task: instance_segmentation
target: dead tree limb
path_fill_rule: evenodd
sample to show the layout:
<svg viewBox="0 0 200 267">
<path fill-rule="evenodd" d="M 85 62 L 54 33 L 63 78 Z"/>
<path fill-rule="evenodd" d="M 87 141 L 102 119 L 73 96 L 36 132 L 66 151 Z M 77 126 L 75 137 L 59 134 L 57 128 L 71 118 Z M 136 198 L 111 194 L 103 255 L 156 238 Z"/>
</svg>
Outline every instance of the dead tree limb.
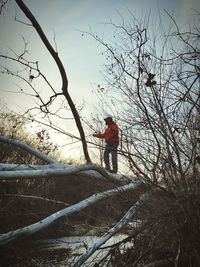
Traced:
<svg viewBox="0 0 200 267">
<path fill-rule="evenodd" d="M 67 203 L 62 201 L 51 199 L 46 198 L 39 196 L 30 195 L 14 194 L 0 194 L 0 196 L 6 197 L 19 198 L 25 199 L 40 200 L 47 202 L 49 202 L 55 204 L 59 204 L 69 207 L 67 206 L 71 206 Z"/>
<path fill-rule="evenodd" d="M 129 191 L 133 191 L 139 189 L 140 187 L 144 187 L 144 184 L 140 181 L 136 181 L 138 182 L 133 183 L 113 189 L 98 193 L 91 196 L 83 200 L 78 203 L 71 206 L 63 209 L 47 217 L 40 221 L 35 223 L 13 231 L 3 234 L 0 235 L 0 246 L 2 246 L 17 239 L 32 235 L 43 229 L 47 227 L 56 221 L 60 218 L 64 216 L 68 216 L 72 214 L 76 213 L 93 204 L 99 201 L 118 194 L 121 193 Z"/>
<path fill-rule="evenodd" d="M 41 159 L 50 164 L 44 165 L 24 165 L 16 164 L 0 163 L 0 180 L 11 180 L 33 178 L 51 177 L 54 176 L 58 177 L 81 172 L 90 171 L 95 171 L 92 174 L 93 177 L 103 178 L 111 181 L 115 183 L 119 181 L 120 182 L 128 182 L 128 180 L 122 179 L 121 180 L 122 176 L 118 175 L 114 175 L 110 174 L 101 167 L 95 164 L 89 163 L 91 164 L 76 165 L 60 164 L 59 162 L 44 154 L 38 150 L 16 139 L 11 138 L 4 136 L 0 136 L 0 142 L 2 142 L 16 146 L 21 148 L 31 154 Z"/>
<path fill-rule="evenodd" d="M 24 170 L 20 170 L 0 171 L 0 180 L 7 180 L 26 179 L 39 179 L 45 177 L 60 177 L 85 171 L 89 171 L 92 170 L 97 172 L 103 176 L 104 178 L 113 182 L 114 182 L 118 181 L 116 177 L 116 175 L 112 175 L 110 174 L 102 168 L 94 164 L 83 164 L 85 165 L 80 165 L 69 167 L 69 165 L 65 166 L 62 167 L 58 165 L 54 165 L 53 168 L 51 166 L 50 168 L 43 166 L 45 168 L 41 169 Z"/>
<path fill-rule="evenodd" d="M 82 266 L 83 263 L 97 250 L 108 240 L 118 232 L 122 229 L 122 227 L 129 223 L 131 219 L 133 219 L 134 216 L 136 212 L 137 208 L 141 203 L 147 197 L 147 193 L 143 193 L 140 198 L 127 212 L 117 224 L 101 237 L 97 239 L 95 243 L 89 248 L 87 250 L 84 254 L 80 256 L 80 257 L 75 263 L 73 266 L 74 267 L 78 267 Z"/>
<path fill-rule="evenodd" d="M 44 154 L 38 150 L 20 141 L 16 139 L 4 136 L 0 136 L 0 142 L 2 142 L 13 145 L 19 147 L 24 150 L 42 160 L 48 163 L 58 163 L 57 161 L 48 156 Z"/>
</svg>

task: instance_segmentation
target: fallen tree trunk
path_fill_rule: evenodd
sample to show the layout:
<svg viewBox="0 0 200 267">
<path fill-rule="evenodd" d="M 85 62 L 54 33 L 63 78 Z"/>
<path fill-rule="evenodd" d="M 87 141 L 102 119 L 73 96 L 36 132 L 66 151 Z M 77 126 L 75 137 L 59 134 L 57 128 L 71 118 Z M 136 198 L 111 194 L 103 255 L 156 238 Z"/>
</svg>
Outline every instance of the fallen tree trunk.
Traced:
<svg viewBox="0 0 200 267">
<path fill-rule="evenodd" d="M 95 243 L 89 248 L 87 250 L 75 263 L 72 267 L 78 267 L 82 266 L 83 263 L 97 250 L 108 240 L 123 228 L 126 224 L 130 222 L 131 218 L 132 220 L 136 212 L 138 205 L 140 205 L 141 201 L 145 201 L 143 200 L 147 197 L 147 193 L 144 193 L 140 198 L 127 212 L 118 223 L 101 237 L 97 239 Z"/>
<path fill-rule="evenodd" d="M 10 170 L 8 170 L 8 164 L 5 164 L 5 169 L 2 163 L 0 169 L 1 169 L 0 174 L 0 180 L 5 180 L 10 181 L 20 179 L 35 179 L 55 177 L 62 177 L 64 176 L 78 173 L 83 172 L 97 178 L 102 178 L 113 182 L 118 184 L 119 182 L 124 183 L 128 183 L 129 179 L 121 175 L 115 175 L 109 174 L 106 170 L 99 166 L 94 164 L 75 165 L 71 166 L 66 164 L 66 165 L 57 164 L 47 165 L 42 165 L 38 166 L 38 165 L 25 166 L 15 165 L 9 164 L 10 168 Z M 87 171 L 93 171 L 93 173 L 87 173 Z"/>
<path fill-rule="evenodd" d="M 95 194 L 83 200 L 78 203 L 66 208 L 59 211 L 47 217 L 40 221 L 22 228 L 3 234 L 0 235 L 0 246 L 2 246 L 17 239 L 28 236 L 32 235 L 37 232 L 47 227 L 63 216 L 68 216 L 72 214 L 76 213 L 97 202 L 99 201 L 118 194 L 124 192 L 130 191 L 132 190 L 136 190 L 145 186 L 142 181 L 136 181 L 135 183 L 131 183 L 120 187 Z"/>
<path fill-rule="evenodd" d="M 20 164 L 0 163 L 0 180 L 14 180 L 22 178 L 23 179 L 31 178 L 48 177 L 52 177 L 52 175 L 56 175 L 56 177 L 60 177 L 78 173 L 85 174 L 88 176 L 99 179 L 109 180 L 115 183 L 120 183 L 122 184 L 129 183 L 133 180 L 131 178 L 120 174 L 111 174 L 109 173 L 99 166 L 94 164 L 78 165 L 61 164 L 57 163 L 43 165 L 39 165 L 29 164 L 30 165 Z"/>
</svg>

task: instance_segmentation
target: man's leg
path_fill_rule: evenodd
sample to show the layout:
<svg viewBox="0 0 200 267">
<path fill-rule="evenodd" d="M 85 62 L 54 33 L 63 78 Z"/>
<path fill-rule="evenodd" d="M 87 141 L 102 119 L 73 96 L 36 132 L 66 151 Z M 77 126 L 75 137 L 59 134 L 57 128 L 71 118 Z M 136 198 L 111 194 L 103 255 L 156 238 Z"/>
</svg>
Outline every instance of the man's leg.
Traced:
<svg viewBox="0 0 200 267">
<path fill-rule="evenodd" d="M 111 150 L 108 144 L 106 144 L 103 157 L 104 157 L 105 169 L 109 171 L 110 171 L 110 168 L 109 155 L 111 151 Z"/>
<path fill-rule="evenodd" d="M 114 143 L 113 142 L 111 151 L 112 159 L 113 173 L 117 173 L 118 169 L 118 165 L 117 150 L 118 144 L 116 143 Z"/>
</svg>

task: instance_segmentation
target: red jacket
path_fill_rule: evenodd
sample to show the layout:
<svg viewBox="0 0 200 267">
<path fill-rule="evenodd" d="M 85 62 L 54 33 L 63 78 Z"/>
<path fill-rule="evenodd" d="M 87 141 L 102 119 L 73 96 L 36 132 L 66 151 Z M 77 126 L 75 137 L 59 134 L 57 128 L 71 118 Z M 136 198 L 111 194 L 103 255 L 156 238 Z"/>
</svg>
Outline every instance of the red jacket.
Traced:
<svg viewBox="0 0 200 267">
<path fill-rule="evenodd" d="M 104 138 L 106 143 L 112 143 L 110 142 L 119 143 L 119 129 L 116 123 L 114 122 L 113 122 L 109 124 L 106 128 L 103 134 L 96 134 L 96 137 L 100 138 Z"/>
</svg>

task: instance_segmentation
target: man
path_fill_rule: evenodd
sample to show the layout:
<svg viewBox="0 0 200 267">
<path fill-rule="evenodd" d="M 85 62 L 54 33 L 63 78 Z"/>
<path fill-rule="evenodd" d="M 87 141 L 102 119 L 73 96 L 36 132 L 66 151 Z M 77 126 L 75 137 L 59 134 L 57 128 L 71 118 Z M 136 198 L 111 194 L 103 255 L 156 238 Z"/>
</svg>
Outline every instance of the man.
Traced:
<svg viewBox="0 0 200 267">
<path fill-rule="evenodd" d="M 108 117 L 104 119 L 107 126 L 103 134 L 99 133 L 95 134 L 93 134 L 94 137 L 101 138 L 105 139 L 106 144 L 104 152 L 104 157 L 105 169 L 110 172 L 113 173 L 117 173 L 118 169 L 117 152 L 117 148 L 119 144 L 119 132 L 118 125 L 113 121 L 112 117 Z M 110 164 L 110 153 L 111 155 L 112 161 L 112 165 L 113 169 L 111 171 Z"/>
</svg>

